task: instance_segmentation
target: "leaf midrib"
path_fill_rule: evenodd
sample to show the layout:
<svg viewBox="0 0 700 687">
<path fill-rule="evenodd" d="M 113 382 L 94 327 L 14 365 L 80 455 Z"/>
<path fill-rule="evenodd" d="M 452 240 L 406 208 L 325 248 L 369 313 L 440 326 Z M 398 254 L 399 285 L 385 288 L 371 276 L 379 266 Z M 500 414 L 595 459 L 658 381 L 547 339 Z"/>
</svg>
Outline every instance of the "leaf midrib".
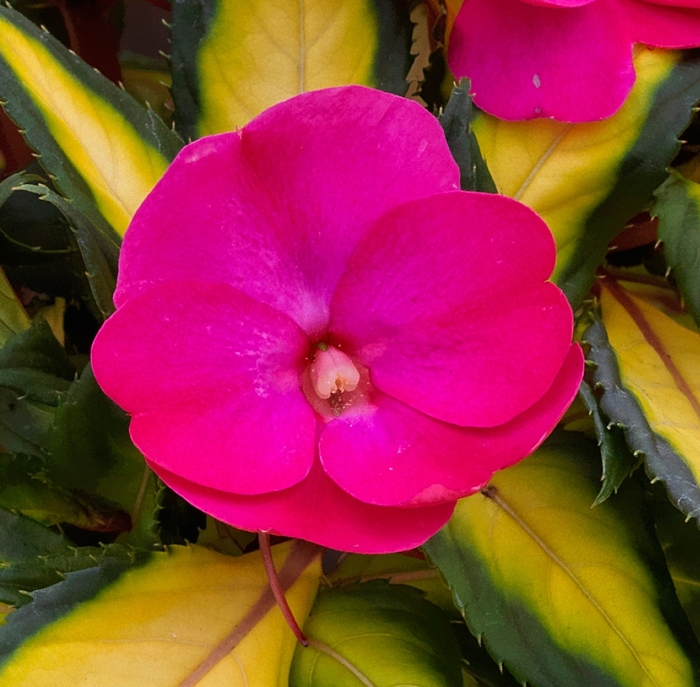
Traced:
<svg viewBox="0 0 700 687">
<path fill-rule="evenodd" d="M 502 510 L 538 545 L 545 555 L 565 573 L 605 621 L 613 632 L 619 637 L 651 682 L 658 687 L 663 687 L 649 671 L 634 647 L 615 623 L 603 607 L 574 572 L 523 519 L 507 501 L 503 498 L 495 487 L 491 486 L 482 490 L 482 494 L 496 504 Z"/>
<path fill-rule="evenodd" d="M 605 287 L 610 294 L 631 318 L 646 342 L 654 351 L 659 358 L 678 389 L 688 401 L 696 415 L 700 420 L 700 401 L 667 351 L 666 347 L 649 322 L 642 311 L 633 300 L 632 296 L 628 295 L 618 284 L 610 280 L 605 283 Z"/>
</svg>

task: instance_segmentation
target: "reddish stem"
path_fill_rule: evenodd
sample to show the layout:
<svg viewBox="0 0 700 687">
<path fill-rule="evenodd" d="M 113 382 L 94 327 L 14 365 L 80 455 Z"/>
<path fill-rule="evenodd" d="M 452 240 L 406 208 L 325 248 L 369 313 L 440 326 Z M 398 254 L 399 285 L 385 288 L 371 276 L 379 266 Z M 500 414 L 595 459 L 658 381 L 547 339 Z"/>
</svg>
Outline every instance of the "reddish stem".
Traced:
<svg viewBox="0 0 700 687">
<path fill-rule="evenodd" d="M 270 588 L 277 604 L 282 613 L 285 620 L 293 633 L 301 645 L 305 647 L 309 646 L 309 641 L 303 633 L 298 624 L 289 606 L 284 592 L 281 586 L 274 564 L 271 551 L 270 538 L 269 534 L 259 532 L 258 537 L 263 563 L 268 580 Z"/>
</svg>

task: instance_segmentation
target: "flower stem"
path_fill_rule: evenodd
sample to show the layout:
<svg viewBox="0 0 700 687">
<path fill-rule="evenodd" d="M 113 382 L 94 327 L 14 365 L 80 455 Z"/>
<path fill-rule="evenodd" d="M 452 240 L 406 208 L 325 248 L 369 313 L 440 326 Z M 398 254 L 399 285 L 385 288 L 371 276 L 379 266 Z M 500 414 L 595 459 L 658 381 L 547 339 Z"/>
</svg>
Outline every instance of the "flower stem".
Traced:
<svg viewBox="0 0 700 687">
<path fill-rule="evenodd" d="M 272 556 L 270 542 L 270 535 L 259 531 L 258 537 L 263 563 L 271 591 L 279 608 L 283 615 L 286 622 L 301 645 L 307 647 L 309 643 L 299 626 L 289 606 L 279 580 Z"/>
</svg>

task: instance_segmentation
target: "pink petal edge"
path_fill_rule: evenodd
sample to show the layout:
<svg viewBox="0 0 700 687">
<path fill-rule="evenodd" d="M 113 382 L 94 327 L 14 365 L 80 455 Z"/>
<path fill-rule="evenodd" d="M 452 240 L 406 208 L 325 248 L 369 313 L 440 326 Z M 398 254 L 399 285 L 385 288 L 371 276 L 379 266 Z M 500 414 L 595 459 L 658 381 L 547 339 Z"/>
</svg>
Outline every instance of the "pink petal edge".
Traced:
<svg viewBox="0 0 700 687">
<path fill-rule="evenodd" d="M 512 465 L 533 452 L 552 430 L 576 395 L 583 373 L 583 354 L 578 344 L 573 344 L 551 388 L 530 408 L 506 424 L 490 429 L 461 428 L 436 421 L 384 395 L 375 399 L 376 408 L 373 413 L 333 421 L 326 426 L 320 437 L 320 455 L 322 464 L 328 475 L 353 497 L 376 505 L 391 506 L 412 504 L 449 502 L 475 492 L 484 486 L 495 471 Z"/>
<path fill-rule="evenodd" d="M 262 113 L 239 132 L 203 138 L 184 148 L 137 212 L 124 239 L 115 302 L 118 306 L 155 283 L 189 279 L 230 283 L 254 298 L 290 315 L 308 334 L 316 335 L 326 327 L 331 296 L 358 240 L 376 218 L 403 201 L 459 188 L 459 173 L 437 119 L 410 100 L 364 87 L 352 86 L 309 92 L 276 105 Z"/>
<path fill-rule="evenodd" d="M 646 2 L 642 0 L 613 0 L 619 8 L 620 15 L 624 18 L 626 31 L 634 42 L 667 49 L 690 48 L 700 46 L 700 8 L 696 2 L 695 6 L 681 2 Z"/>
<path fill-rule="evenodd" d="M 150 465 L 164 482 L 193 505 L 216 518 L 238 528 L 251 531 L 262 531 L 278 535 L 303 539 L 329 548 L 356 553 L 391 553 L 411 549 L 421 545 L 448 521 L 454 509 L 454 503 L 418 508 L 396 508 L 375 506 L 358 501 L 350 496 L 331 481 L 316 462 L 305 480 L 285 491 L 257 496 L 241 496 L 199 486 L 164 470 L 156 465 Z"/>
<path fill-rule="evenodd" d="M 200 483 L 248 494 L 287 488 L 305 478 L 315 455 L 316 418 L 300 388 L 299 379 L 309 347 L 305 336 L 292 320 L 268 306 L 257 302 L 228 285 L 189 281 L 157 285 L 124 304 L 104 325 L 93 342 L 92 359 L 95 378 L 108 395 L 133 415 L 130 429 L 134 442 L 151 461 Z"/>
<path fill-rule="evenodd" d="M 570 122 L 594 121 L 612 116 L 623 103 L 635 80 L 632 58 L 632 39 L 625 31 L 618 9 L 614 4 L 597 1 L 578 7 L 539 6 L 516 0 L 466 0 L 457 16 L 450 39 L 448 62 L 455 76 L 471 78 L 475 104 L 487 112 L 507 121 L 547 117 Z"/>
</svg>

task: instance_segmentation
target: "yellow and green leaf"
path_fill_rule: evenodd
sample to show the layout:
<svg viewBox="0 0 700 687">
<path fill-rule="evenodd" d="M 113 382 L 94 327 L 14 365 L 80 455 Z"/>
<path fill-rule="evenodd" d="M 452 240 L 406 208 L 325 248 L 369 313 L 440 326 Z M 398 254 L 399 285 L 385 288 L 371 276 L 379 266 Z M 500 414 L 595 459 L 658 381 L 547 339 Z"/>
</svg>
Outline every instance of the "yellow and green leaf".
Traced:
<svg viewBox="0 0 700 687">
<path fill-rule="evenodd" d="M 383 580 L 392 585 L 408 585 L 422 591 L 425 599 L 440 608 L 450 616 L 452 628 L 459 642 L 463 660 L 463 668 L 465 681 L 480 679 L 477 685 L 489 687 L 516 687 L 517 683 L 502 667 L 497 665 L 466 628 L 456 607 L 450 590 L 445 583 L 439 571 L 427 560 L 403 554 L 379 555 L 364 555 L 350 554 L 343 557 L 337 568 L 325 577 L 334 587 L 342 589 L 357 583 L 363 585 L 370 581 Z"/>
<path fill-rule="evenodd" d="M 410 53 L 412 29 L 408 3 L 398 0 L 264 0 L 241 3 L 222 0 L 205 0 L 197 3 L 175 3 L 173 7 L 173 94 L 177 127 L 186 140 L 241 127 L 266 108 L 302 92 L 326 87 L 356 84 L 374 87 L 403 95 L 407 88 L 406 78 L 412 61 Z"/>
<path fill-rule="evenodd" d="M 593 377 L 595 383 L 603 392 L 600 398 L 601 409 L 610 420 L 623 428 L 629 447 L 638 454 L 643 455 L 647 472 L 664 483 L 672 500 L 687 517 L 700 518 L 700 350 L 700 334 L 686 328 L 643 298 L 640 291 L 633 293 L 611 279 L 602 282 L 600 301 L 601 320 L 593 323 L 583 338 L 592 346 L 588 357 L 596 366 Z"/>
<path fill-rule="evenodd" d="M 35 593 L 33 603 L 12 613 L 0 630 L 0 687 L 119 687 L 142 684 L 152 687 L 195 686 L 220 687 L 285 687 L 296 642 L 270 592 L 259 552 L 234 558 L 195 546 L 173 547 L 168 551 L 142 555 L 137 561 L 108 561 L 97 567 L 67 575 L 65 581 Z M 302 542 L 290 542 L 273 548 L 273 556 L 290 605 L 298 621 L 303 622 L 314 600 L 320 575 L 320 560 L 318 548 Z"/>
<path fill-rule="evenodd" d="M 459 646 L 448 616 L 440 609 L 424 599 L 419 590 L 403 585 L 391 585 L 385 581 L 376 580 L 339 589 L 327 589 L 320 592 L 303 630 L 310 642 L 307 649 L 297 648 L 289 680 L 290 687 L 355 687 L 360 684 L 382 687 L 393 687 L 397 685 L 429 685 L 433 687 L 452 687 L 461 683 L 461 658 Z"/>
<path fill-rule="evenodd" d="M 557 262 L 554 278 L 573 304 L 578 304 L 588 291 L 610 240 L 623 228 L 626 221 L 646 206 L 654 189 L 666 178 L 666 168 L 678 149 L 678 137 L 690 120 L 693 105 L 700 97 L 700 56 L 685 56 L 675 52 L 640 48 L 635 58 L 637 81 L 628 99 L 617 114 L 601 122 L 572 124 L 543 119 L 521 122 L 505 122 L 484 114 L 475 119 L 473 126 L 482 152 L 499 192 L 517 199 L 535 209 L 551 227 L 557 244 Z"/>
<path fill-rule="evenodd" d="M 598 452 L 594 444 L 566 433 L 557 435 L 527 460 L 497 474 L 483 491 L 459 502 L 451 522 L 425 545 L 426 551 L 447 579 L 471 629 L 498 662 L 502 662 L 519 681 L 543 687 L 694 687 L 700 682 L 700 647 L 678 602 L 638 486 L 633 480 L 628 480 L 615 498 L 591 509 L 596 493 Z"/>
<path fill-rule="evenodd" d="M 0 97 L 8 114 L 21 128 L 29 145 L 37 152 L 41 163 L 66 197 L 95 222 L 102 225 L 107 223 L 120 235 L 124 233 L 134 212 L 161 176 L 183 143 L 151 110 L 143 108 L 127 94 L 71 53 L 46 32 L 39 29 L 17 12 L 0 6 Z"/>
</svg>

